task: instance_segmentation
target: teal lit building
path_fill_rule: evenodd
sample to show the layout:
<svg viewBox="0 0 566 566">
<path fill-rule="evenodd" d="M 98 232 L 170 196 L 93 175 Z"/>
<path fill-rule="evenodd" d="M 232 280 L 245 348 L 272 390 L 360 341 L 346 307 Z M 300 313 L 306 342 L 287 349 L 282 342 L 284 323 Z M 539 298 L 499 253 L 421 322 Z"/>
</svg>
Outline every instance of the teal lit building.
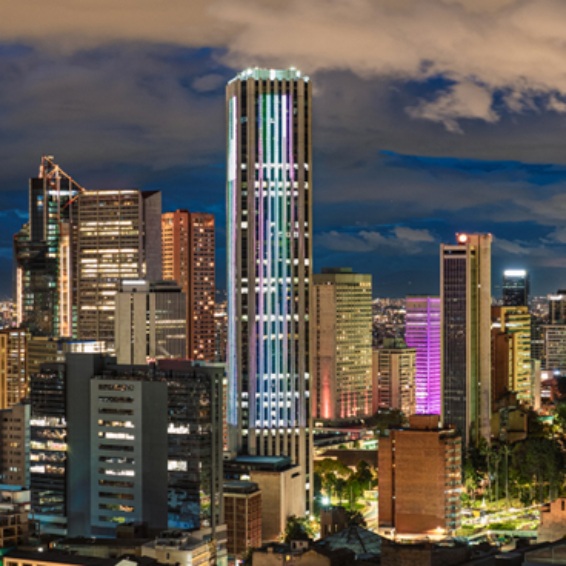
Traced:
<svg viewBox="0 0 566 566">
<path fill-rule="evenodd" d="M 283 70 L 247 69 L 227 85 L 227 138 L 228 148 L 227 178 L 228 376 L 228 428 L 230 448 L 240 454 L 289 456 L 294 464 L 300 464 L 308 494 L 311 453 L 309 382 L 309 284 L 312 272 L 311 103 L 311 86 L 308 78 L 295 69 Z"/>
</svg>

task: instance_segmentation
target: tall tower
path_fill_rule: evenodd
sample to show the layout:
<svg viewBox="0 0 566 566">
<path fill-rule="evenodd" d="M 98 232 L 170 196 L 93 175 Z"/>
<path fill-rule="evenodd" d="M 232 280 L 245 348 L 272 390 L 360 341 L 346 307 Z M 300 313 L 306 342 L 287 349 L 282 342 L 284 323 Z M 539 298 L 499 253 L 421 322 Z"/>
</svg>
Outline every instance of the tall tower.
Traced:
<svg viewBox="0 0 566 566">
<path fill-rule="evenodd" d="M 162 214 L 162 245 L 163 279 L 176 281 L 186 295 L 187 305 L 186 353 L 189 359 L 211 361 L 215 360 L 215 323 L 214 319 L 215 269 L 215 223 L 213 214 L 203 213 L 192 213 L 186 210 L 179 210 Z"/>
<path fill-rule="evenodd" d="M 528 307 L 529 288 L 530 286 L 528 272 L 525 270 L 513 270 L 509 269 L 504 271 L 503 278 L 503 306 L 521 306 Z"/>
<path fill-rule="evenodd" d="M 490 336 L 491 320 L 491 234 L 457 234 L 457 245 L 441 244 L 441 281 L 442 333 L 443 419 L 445 424 L 454 425 L 461 433 L 463 446 L 478 442 L 480 437 L 490 440 L 491 344 Z"/>
<path fill-rule="evenodd" d="M 73 335 L 72 284 L 72 260 L 70 246 L 72 213 L 73 208 L 71 204 L 83 189 L 53 161 L 53 156 L 42 156 L 38 177 L 30 179 L 29 188 L 29 221 L 14 238 L 14 248 L 16 263 L 16 287 L 17 321 L 33 334 L 54 337 L 64 336 L 69 337 Z"/>
<path fill-rule="evenodd" d="M 415 403 L 416 414 L 441 414 L 441 401 L 442 397 L 441 374 L 441 306 L 439 297 L 417 296 L 409 296 L 406 300 L 406 328 L 405 339 L 408 346 L 416 350 Z"/>
<path fill-rule="evenodd" d="M 372 416 L 372 307 L 371 274 L 354 274 L 350 268 L 328 269 L 313 276 L 311 334 L 313 372 L 311 393 L 313 418 L 331 420 Z"/>
<path fill-rule="evenodd" d="M 227 127 L 228 161 L 227 195 L 228 363 L 229 397 L 228 422 L 231 446 L 239 452 L 254 455 L 286 455 L 303 468 L 306 483 L 310 472 L 309 389 L 309 287 L 312 267 L 311 234 L 311 87 L 308 79 L 297 70 L 272 70 L 255 68 L 241 73 L 227 85 Z"/>
<path fill-rule="evenodd" d="M 153 281 L 161 279 L 161 193 L 157 191 L 142 192 L 136 189 L 121 189 L 117 190 L 84 190 L 78 198 L 75 214 L 76 230 L 75 252 L 78 258 L 76 273 L 76 300 L 78 316 L 78 339 L 104 341 L 112 349 L 114 341 L 114 330 L 115 298 L 122 279 L 146 279 Z"/>
</svg>

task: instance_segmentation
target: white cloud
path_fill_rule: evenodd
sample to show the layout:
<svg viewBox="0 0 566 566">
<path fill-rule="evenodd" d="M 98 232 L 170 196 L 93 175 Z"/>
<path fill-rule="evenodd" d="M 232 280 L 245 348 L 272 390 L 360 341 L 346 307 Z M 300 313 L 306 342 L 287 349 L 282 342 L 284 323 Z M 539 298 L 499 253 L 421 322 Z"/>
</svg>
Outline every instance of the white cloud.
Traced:
<svg viewBox="0 0 566 566">
<path fill-rule="evenodd" d="M 419 254 L 422 250 L 422 244 L 434 243 L 435 239 L 428 230 L 416 229 L 405 227 L 395 227 L 391 232 L 384 235 L 380 232 L 372 230 L 361 230 L 355 234 L 345 233 L 334 230 L 317 235 L 317 245 L 336 251 L 361 253 L 378 250 L 385 253 Z"/>
</svg>

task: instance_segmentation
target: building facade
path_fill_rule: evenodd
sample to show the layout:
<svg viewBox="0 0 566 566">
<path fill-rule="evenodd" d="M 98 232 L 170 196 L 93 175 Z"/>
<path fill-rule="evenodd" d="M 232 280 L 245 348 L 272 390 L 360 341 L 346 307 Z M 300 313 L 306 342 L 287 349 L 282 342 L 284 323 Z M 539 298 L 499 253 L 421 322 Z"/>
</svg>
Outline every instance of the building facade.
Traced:
<svg viewBox="0 0 566 566">
<path fill-rule="evenodd" d="M 372 316 L 371 275 L 354 274 L 351 269 L 323 269 L 323 273 L 314 275 L 311 300 L 312 309 L 311 332 L 312 358 L 313 370 L 311 395 L 312 403 L 312 415 L 314 419 L 334 420 L 364 417 L 373 414 L 372 389 Z"/>
<path fill-rule="evenodd" d="M 228 369 L 228 426 L 231 446 L 238 453 L 275 455 L 284 454 L 300 465 L 305 488 L 309 483 L 311 463 L 309 345 L 309 285 L 312 267 L 312 194 L 311 89 L 309 80 L 297 70 L 248 69 L 229 82 L 226 93 L 228 122 L 227 205 Z"/>
<path fill-rule="evenodd" d="M 496 402 L 509 392 L 516 392 L 518 400 L 530 406 L 534 404 L 534 388 L 531 357 L 531 317 L 527 306 L 506 306 L 500 307 L 492 306 L 492 402 Z"/>
<path fill-rule="evenodd" d="M 415 413 L 415 386 L 416 364 L 416 349 L 408 348 L 402 340 L 392 339 L 386 339 L 382 348 L 373 351 L 374 361 L 373 366 L 376 373 L 373 387 L 376 399 L 375 411 L 385 408 L 392 408 L 402 411 L 406 417 Z"/>
<path fill-rule="evenodd" d="M 213 214 L 189 212 L 185 209 L 162 214 L 162 245 L 163 279 L 177 281 L 187 298 L 186 326 L 186 350 L 188 358 L 195 360 L 215 361 L 215 325 L 214 318 L 215 296 L 215 223 Z"/>
<path fill-rule="evenodd" d="M 70 242 L 73 208 L 70 204 L 82 188 L 54 162 L 52 156 L 42 156 L 38 177 L 30 179 L 29 190 L 29 221 L 14 238 L 14 251 L 16 262 L 15 293 L 18 325 L 22 325 L 33 334 L 56 337 L 63 336 L 72 336 L 74 313 L 72 309 L 72 299 Z"/>
<path fill-rule="evenodd" d="M 162 358 L 186 358 L 186 304 L 185 295 L 175 282 L 167 281 L 152 283 L 141 280 L 121 280 L 120 290 L 116 295 L 115 338 L 115 350 L 118 364 L 144 364 L 151 360 Z"/>
<path fill-rule="evenodd" d="M 415 364 L 415 414 L 441 414 L 442 385 L 441 372 L 441 305 L 439 297 L 409 296 L 406 300 L 406 321 L 405 340 L 408 347 L 414 348 L 416 353 Z"/>
<path fill-rule="evenodd" d="M 477 443 L 481 437 L 490 440 L 491 392 L 491 234 L 457 234 L 457 244 L 441 244 L 442 359 L 443 423 L 456 427 L 462 436 L 462 445 L 467 446 L 469 442 Z"/>
<path fill-rule="evenodd" d="M 440 416 L 415 415 L 409 419 L 410 428 L 400 430 L 391 430 L 389 437 L 380 438 L 379 461 L 379 530 L 386 535 L 437 536 L 443 538 L 454 533 L 460 527 L 461 451 L 461 439 L 454 429 L 440 429 Z"/>
<path fill-rule="evenodd" d="M 513 270 L 509 269 L 504 271 L 503 278 L 503 289 L 502 298 L 504 306 L 519 306 L 528 307 L 530 286 L 529 275 L 526 270 Z"/>
<path fill-rule="evenodd" d="M 161 280 L 161 192 L 143 192 L 133 189 L 117 190 L 84 190 L 75 203 L 76 238 L 73 247 L 76 258 L 76 283 L 77 337 L 82 340 L 105 341 L 111 350 L 114 346 L 114 327 L 115 297 L 122 279 L 146 279 L 153 281 Z"/>
</svg>

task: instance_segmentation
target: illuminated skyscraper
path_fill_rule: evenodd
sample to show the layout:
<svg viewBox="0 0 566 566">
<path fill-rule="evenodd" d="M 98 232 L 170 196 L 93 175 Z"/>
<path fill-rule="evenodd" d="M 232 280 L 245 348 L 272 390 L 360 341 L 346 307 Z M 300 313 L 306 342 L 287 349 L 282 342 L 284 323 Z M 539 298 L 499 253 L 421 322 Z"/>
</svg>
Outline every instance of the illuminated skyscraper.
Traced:
<svg viewBox="0 0 566 566">
<path fill-rule="evenodd" d="M 531 365 L 531 317 L 527 306 L 492 306 L 492 402 L 499 401 L 508 392 L 516 392 L 519 400 L 531 406 L 534 402 L 534 389 Z"/>
<path fill-rule="evenodd" d="M 71 233 L 70 224 L 72 217 L 73 208 L 70 204 L 82 188 L 54 162 L 52 157 L 42 156 L 38 177 L 30 179 L 29 192 L 29 221 L 14 238 L 14 248 L 16 263 L 16 288 L 17 322 L 29 330 L 32 334 L 56 337 L 73 335 L 73 324 L 70 241 Z"/>
<path fill-rule="evenodd" d="M 85 190 L 78 198 L 74 221 L 77 225 L 74 246 L 77 256 L 76 281 L 76 300 L 78 316 L 78 338 L 105 342 L 109 347 L 113 347 L 114 337 L 114 323 L 115 297 L 122 279 L 147 279 L 151 281 L 161 280 L 161 192 L 143 192 L 133 189 L 117 190 Z"/>
<path fill-rule="evenodd" d="M 228 423 L 231 445 L 239 452 L 254 455 L 288 455 L 294 463 L 302 466 L 307 486 L 310 471 L 309 390 L 309 286 L 312 266 L 311 237 L 311 89 L 309 80 L 297 70 L 248 69 L 239 75 L 227 85 L 228 148 L 227 217 L 228 355 L 229 399 Z"/>
<path fill-rule="evenodd" d="M 454 425 L 461 432 L 463 445 L 478 442 L 480 437 L 490 439 L 491 390 L 491 234 L 458 234 L 456 245 L 441 244 L 441 280 L 442 332 L 443 420 L 445 424 Z"/>
<path fill-rule="evenodd" d="M 214 361 L 215 357 L 215 327 L 214 314 L 215 274 L 215 224 L 213 215 L 204 213 L 192 213 L 185 210 L 178 210 L 162 214 L 162 245 L 163 279 L 177 281 L 187 298 L 187 343 L 186 347 L 187 357 L 194 360 Z"/>
<path fill-rule="evenodd" d="M 348 268 L 324 269 L 322 273 L 313 275 L 311 335 L 313 361 L 313 377 L 311 393 L 313 418 L 333 420 L 372 416 L 372 314 L 371 275 L 355 274 Z"/>
<path fill-rule="evenodd" d="M 408 347 L 416 349 L 415 406 L 416 414 L 441 414 L 441 338 L 441 307 L 439 297 L 411 296 L 406 298 L 406 328 L 405 339 Z"/>
<path fill-rule="evenodd" d="M 503 277 L 503 306 L 528 306 L 529 288 L 529 276 L 526 270 L 505 270 Z"/>
</svg>

